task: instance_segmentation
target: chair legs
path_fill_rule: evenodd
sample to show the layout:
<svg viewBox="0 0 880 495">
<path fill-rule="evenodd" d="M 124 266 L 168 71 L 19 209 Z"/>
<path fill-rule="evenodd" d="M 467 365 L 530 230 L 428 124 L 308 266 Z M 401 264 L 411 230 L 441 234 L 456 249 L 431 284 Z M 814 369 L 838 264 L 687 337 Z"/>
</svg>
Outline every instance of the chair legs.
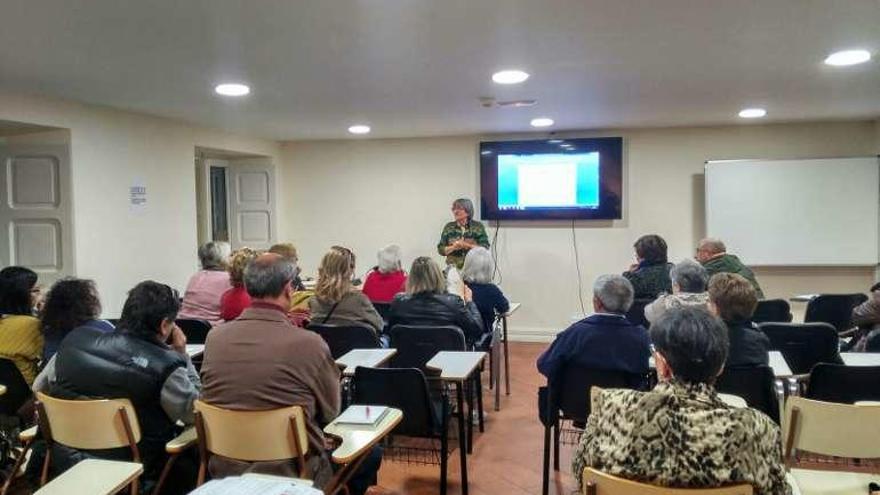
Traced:
<svg viewBox="0 0 880 495">
<path fill-rule="evenodd" d="M 165 464 L 158 480 L 152 492 L 152 495 L 159 495 L 169 473 L 173 465 L 179 454 L 171 454 L 167 460 Z"/>
<path fill-rule="evenodd" d="M 560 438 L 561 432 L 560 423 L 558 419 L 553 429 L 553 437 L 554 443 L 553 447 L 554 463 L 554 471 L 559 471 L 560 443 Z"/>
<path fill-rule="evenodd" d="M 542 495 L 548 495 L 549 489 L 549 478 L 550 448 L 551 426 L 545 426 L 544 431 L 543 465 L 542 474 Z"/>
<path fill-rule="evenodd" d="M 27 456 L 27 454 L 31 446 L 32 442 L 28 441 L 23 445 L 21 453 L 15 463 L 8 477 L 4 482 L 2 488 L 0 491 L 0 495 L 6 495 L 20 468 Z"/>
<path fill-rule="evenodd" d="M 476 376 L 476 382 L 477 406 L 479 429 L 480 433 L 484 433 L 484 420 L 483 397 L 483 389 L 482 385 L 481 372 L 478 372 Z"/>
<path fill-rule="evenodd" d="M 440 495 L 446 495 L 447 491 L 448 453 L 448 438 L 449 416 L 444 403 L 443 412 L 441 438 L 440 468 L 441 472 L 440 489 Z"/>
</svg>

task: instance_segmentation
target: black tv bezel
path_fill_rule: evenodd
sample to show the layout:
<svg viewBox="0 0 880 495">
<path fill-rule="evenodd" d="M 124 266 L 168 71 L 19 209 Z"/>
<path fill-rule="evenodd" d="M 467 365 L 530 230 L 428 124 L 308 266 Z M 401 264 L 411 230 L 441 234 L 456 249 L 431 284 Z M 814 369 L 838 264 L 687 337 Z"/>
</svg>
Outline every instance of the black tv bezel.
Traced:
<svg viewBox="0 0 880 495">
<path fill-rule="evenodd" d="M 622 220 L 623 192 L 623 137 L 604 137 L 602 138 L 579 138 L 573 139 L 551 138 L 536 140 L 498 141 L 481 142 L 479 147 L 480 167 L 480 216 L 483 220 Z M 530 154 L 557 153 L 561 150 L 559 140 L 572 144 L 577 152 L 599 152 L 601 157 L 600 174 L 600 207 L 596 209 L 580 209 L 570 208 L 523 210 L 502 210 L 498 208 L 498 182 L 497 155 L 508 153 Z"/>
</svg>

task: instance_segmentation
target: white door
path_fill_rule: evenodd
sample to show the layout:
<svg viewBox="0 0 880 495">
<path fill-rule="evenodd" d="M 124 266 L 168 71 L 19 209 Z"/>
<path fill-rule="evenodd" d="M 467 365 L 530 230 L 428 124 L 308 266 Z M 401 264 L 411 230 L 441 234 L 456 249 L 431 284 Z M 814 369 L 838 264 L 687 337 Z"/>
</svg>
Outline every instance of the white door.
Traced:
<svg viewBox="0 0 880 495">
<path fill-rule="evenodd" d="M 57 279 L 74 273 L 72 245 L 72 222 L 71 217 L 69 148 L 65 145 L 38 146 L 0 145 L 0 236 L 0 266 L 25 265 L 40 274 L 40 283 L 48 285 Z"/>
<path fill-rule="evenodd" d="M 250 159 L 231 159 L 227 170 L 229 222 L 229 239 L 233 249 L 245 246 L 257 249 L 266 249 L 276 242 L 276 213 L 275 174 L 274 167 L 269 159 L 261 158 L 252 158 Z"/>
</svg>

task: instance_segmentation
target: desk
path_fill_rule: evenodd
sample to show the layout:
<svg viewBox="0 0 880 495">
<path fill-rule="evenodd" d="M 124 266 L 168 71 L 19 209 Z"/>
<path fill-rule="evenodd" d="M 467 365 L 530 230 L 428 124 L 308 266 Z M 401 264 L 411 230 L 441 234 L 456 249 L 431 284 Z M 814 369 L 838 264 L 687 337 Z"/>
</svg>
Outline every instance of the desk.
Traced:
<svg viewBox="0 0 880 495">
<path fill-rule="evenodd" d="M 507 319 L 511 316 L 521 307 L 521 303 L 517 302 L 513 302 L 509 304 L 509 308 L 507 312 L 500 315 L 502 322 L 502 340 L 504 356 L 505 384 L 505 389 L 506 395 L 510 395 L 509 357 L 508 336 L 508 326 Z"/>
<path fill-rule="evenodd" d="M 396 349 L 378 349 L 354 349 L 337 359 L 336 364 L 344 370 L 343 375 L 347 377 L 354 376 L 355 368 L 359 366 L 371 368 L 377 367 L 389 360 L 392 356 L 396 354 Z"/>
<path fill-rule="evenodd" d="M 718 393 L 719 399 L 728 405 L 737 408 L 744 408 L 748 407 L 746 401 L 741 397 L 737 395 L 722 393 Z"/>
<path fill-rule="evenodd" d="M 868 353 L 847 352 L 839 354 L 847 366 L 880 366 L 880 353 Z"/>
<path fill-rule="evenodd" d="M 833 471 L 824 471 L 793 468 L 786 477 L 793 489 L 793 495 L 864 495 L 868 493 L 867 489 L 869 482 L 878 482 L 880 475 L 869 473 L 864 473 Z"/>
<path fill-rule="evenodd" d="M 72 467 L 37 491 L 34 495 L 52 495 L 87 494 L 91 495 L 114 494 L 137 478 L 143 471 L 143 465 L 139 463 L 91 459 L 86 459 Z"/>
<path fill-rule="evenodd" d="M 324 428 L 324 432 L 331 436 L 341 440 L 340 445 L 331 453 L 333 462 L 345 465 L 335 473 L 333 478 L 325 488 L 342 486 L 346 483 L 370 453 L 370 448 L 391 432 L 400 422 L 403 418 L 403 413 L 399 409 L 389 408 L 385 416 L 378 424 L 370 426 L 366 425 L 340 424 L 334 421 L 329 424 Z M 327 493 L 332 493 L 328 489 Z"/>
<path fill-rule="evenodd" d="M 783 356 L 781 352 L 777 351 L 769 351 L 769 366 L 774 370 L 774 375 L 778 378 L 783 378 L 793 376 L 793 374 Z"/>
<path fill-rule="evenodd" d="M 439 379 L 455 383 L 457 398 L 457 415 L 461 471 L 462 495 L 468 495 L 467 457 L 473 425 L 472 421 L 468 421 L 468 434 L 465 433 L 464 399 L 463 384 L 473 373 L 487 355 L 483 352 L 471 352 L 441 351 L 426 363 L 426 367 L 442 371 Z M 440 487 L 442 492 L 444 487 Z"/>
<path fill-rule="evenodd" d="M 203 353 L 205 345 L 203 344 L 186 344 L 186 350 L 187 354 L 190 358 L 194 357 Z"/>
<path fill-rule="evenodd" d="M 789 299 L 790 302 L 797 302 L 808 303 L 820 294 L 800 294 L 802 295 L 797 295 L 790 298 Z"/>
</svg>

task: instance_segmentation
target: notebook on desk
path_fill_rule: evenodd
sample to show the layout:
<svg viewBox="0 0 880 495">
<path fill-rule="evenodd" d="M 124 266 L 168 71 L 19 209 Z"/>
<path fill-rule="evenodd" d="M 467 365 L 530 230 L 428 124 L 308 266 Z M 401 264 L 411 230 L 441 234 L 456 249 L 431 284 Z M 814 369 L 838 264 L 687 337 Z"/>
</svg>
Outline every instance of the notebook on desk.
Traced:
<svg viewBox="0 0 880 495">
<path fill-rule="evenodd" d="M 339 424 L 347 424 L 369 426 L 373 426 L 379 423 L 388 412 L 388 408 L 384 406 L 366 405 L 353 405 L 348 407 L 345 411 L 336 418 L 335 422 Z"/>
</svg>

